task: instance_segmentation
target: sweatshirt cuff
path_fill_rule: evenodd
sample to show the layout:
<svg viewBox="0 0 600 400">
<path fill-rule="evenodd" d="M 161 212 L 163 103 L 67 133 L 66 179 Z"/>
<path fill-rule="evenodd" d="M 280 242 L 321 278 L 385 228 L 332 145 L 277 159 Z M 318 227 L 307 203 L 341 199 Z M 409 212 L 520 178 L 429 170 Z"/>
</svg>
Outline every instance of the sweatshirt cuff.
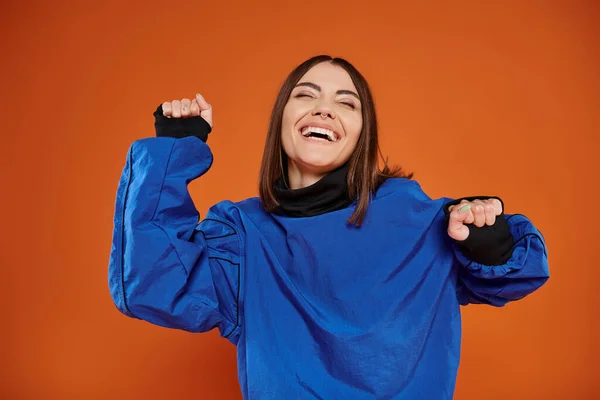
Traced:
<svg viewBox="0 0 600 400">
<path fill-rule="evenodd" d="M 494 224 L 490 226 L 477 227 L 472 224 L 468 224 L 469 234 L 466 240 L 462 241 L 453 240 L 458 248 L 466 257 L 475 262 L 484 265 L 493 266 L 505 264 L 512 256 L 513 252 L 514 240 L 504 213 L 504 204 L 500 198 L 495 196 L 476 196 L 461 198 L 445 204 L 444 209 L 446 220 L 449 220 L 450 211 L 448 209 L 450 206 L 459 204 L 463 200 L 472 201 L 476 199 L 486 200 L 494 198 L 501 201 L 503 213 L 497 216 Z"/>
<path fill-rule="evenodd" d="M 208 135 L 212 130 L 210 125 L 205 119 L 200 116 L 197 116 L 185 118 L 169 118 L 163 115 L 162 103 L 154 113 L 155 121 L 156 137 L 165 137 L 182 138 L 191 136 L 195 136 L 204 142 L 208 140 Z"/>
</svg>

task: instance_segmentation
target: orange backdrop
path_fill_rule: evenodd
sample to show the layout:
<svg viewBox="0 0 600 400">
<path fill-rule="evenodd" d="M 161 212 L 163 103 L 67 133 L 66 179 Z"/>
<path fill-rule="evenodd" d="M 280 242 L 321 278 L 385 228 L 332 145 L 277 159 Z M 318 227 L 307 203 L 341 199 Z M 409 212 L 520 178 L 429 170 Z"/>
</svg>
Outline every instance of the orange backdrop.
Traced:
<svg viewBox="0 0 600 400">
<path fill-rule="evenodd" d="M 34 1 L 3 1 L 0 48 L 2 214 L 1 291 L 1 399 L 164 399 L 169 398 L 240 399 L 236 373 L 235 348 L 214 331 L 200 335 L 161 328 L 122 316 L 115 308 L 108 292 L 107 271 L 115 193 L 128 147 L 134 140 L 154 135 L 152 112 L 160 102 L 202 93 L 214 106 L 215 128 L 209 140 L 216 158 L 211 171 L 190 187 L 200 213 L 222 199 L 239 200 L 256 194 L 257 173 L 270 109 L 284 76 L 298 63 L 319 52 L 345 57 L 357 65 L 372 85 L 378 106 L 384 154 L 413 172 L 430 196 L 501 195 L 510 213 L 526 213 L 545 235 L 550 252 L 551 280 L 527 299 L 499 309 L 474 305 L 463 308 L 464 336 L 456 399 L 591 399 L 600 394 L 598 374 L 598 218 L 600 77 L 598 3 L 592 0 L 464 2 L 377 1 L 216 1 L 202 2 Z"/>
</svg>

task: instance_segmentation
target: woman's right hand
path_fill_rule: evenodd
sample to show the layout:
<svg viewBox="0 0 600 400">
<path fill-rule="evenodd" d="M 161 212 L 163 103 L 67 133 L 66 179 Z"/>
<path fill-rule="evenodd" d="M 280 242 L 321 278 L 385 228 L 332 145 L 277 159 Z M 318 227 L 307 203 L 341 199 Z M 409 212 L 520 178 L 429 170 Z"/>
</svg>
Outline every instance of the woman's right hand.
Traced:
<svg viewBox="0 0 600 400">
<path fill-rule="evenodd" d="M 170 118 L 185 118 L 199 116 L 203 118 L 209 124 L 212 129 L 213 125 L 212 107 L 198 92 L 194 100 L 186 98 L 179 100 L 174 100 L 170 102 L 162 103 L 163 115 Z"/>
</svg>

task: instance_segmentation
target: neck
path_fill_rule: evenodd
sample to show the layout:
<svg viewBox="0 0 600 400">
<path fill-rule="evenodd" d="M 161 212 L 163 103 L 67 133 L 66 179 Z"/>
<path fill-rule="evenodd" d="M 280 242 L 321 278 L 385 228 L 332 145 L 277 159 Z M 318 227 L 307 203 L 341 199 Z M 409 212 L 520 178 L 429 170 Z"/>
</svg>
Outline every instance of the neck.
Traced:
<svg viewBox="0 0 600 400">
<path fill-rule="evenodd" d="M 289 172 L 286 164 L 284 167 L 284 175 L 278 178 L 273 187 L 275 198 L 279 204 L 274 211 L 275 214 L 284 215 L 290 217 L 307 217 L 319 215 L 349 207 L 353 201 L 349 194 L 347 182 L 348 165 L 345 164 L 335 170 L 320 174 L 302 171 L 290 161 Z M 290 183 L 286 183 L 285 177 L 289 177 Z"/>
<path fill-rule="evenodd" d="M 320 172 L 316 172 L 299 168 L 297 164 L 290 160 L 288 160 L 288 180 L 289 188 L 293 190 L 304 188 L 310 186 L 314 184 L 324 177 L 327 173 Z"/>
</svg>

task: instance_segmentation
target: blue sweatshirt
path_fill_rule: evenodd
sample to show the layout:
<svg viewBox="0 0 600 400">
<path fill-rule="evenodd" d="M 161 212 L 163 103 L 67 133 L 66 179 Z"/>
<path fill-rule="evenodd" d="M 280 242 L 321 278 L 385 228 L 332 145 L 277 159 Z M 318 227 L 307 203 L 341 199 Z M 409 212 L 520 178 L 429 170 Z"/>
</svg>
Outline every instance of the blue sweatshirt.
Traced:
<svg viewBox="0 0 600 400">
<path fill-rule="evenodd" d="M 217 328 L 222 336 L 237 346 L 239 383 L 245 399 L 359 399 L 452 399 L 460 354 L 461 330 L 460 305 L 479 303 L 500 306 L 528 295 L 546 282 L 549 276 L 544 238 L 524 215 L 506 215 L 515 243 L 511 257 L 504 265 L 486 266 L 467 259 L 448 236 L 443 207 L 452 198 L 430 199 L 413 179 L 390 178 L 377 190 L 361 228 L 346 224 L 355 206 L 311 217 L 291 218 L 266 212 L 257 197 L 238 202 L 223 201 L 213 206 L 201 221 L 188 191 L 187 184 L 205 173 L 213 163 L 209 146 L 194 136 L 180 139 L 157 137 L 138 140 L 130 147 L 117 192 L 113 238 L 109 267 L 109 286 L 114 303 L 123 314 L 161 326 L 199 333 Z"/>
</svg>

